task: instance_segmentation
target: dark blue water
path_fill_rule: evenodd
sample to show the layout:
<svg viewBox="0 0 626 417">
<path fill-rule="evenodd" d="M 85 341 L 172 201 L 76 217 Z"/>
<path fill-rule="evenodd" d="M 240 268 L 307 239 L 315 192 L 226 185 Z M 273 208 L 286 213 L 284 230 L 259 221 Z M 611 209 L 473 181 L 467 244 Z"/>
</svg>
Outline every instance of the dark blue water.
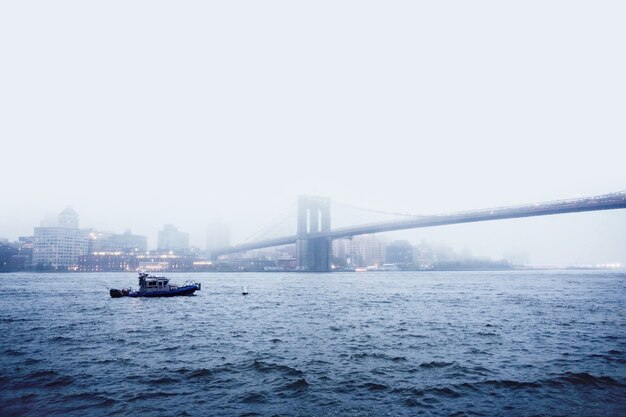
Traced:
<svg viewBox="0 0 626 417">
<path fill-rule="evenodd" d="M 626 274 L 589 272 L 488 272 L 420 273 L 274 274 L 218 274 L 170 275 L 175 282 L 191 277 L 203 285 L 197 296 L 156 299 L 111 299 L 105 286 L 136 286 L 135 274 L 0 274 L 0 415 L 66 415 L 85 416 L 118 415 L 174 416 L 196 415 L 373 416 L 417 415 L 450 416 L 511 415 L 626 416 Z M 245 297 L 240 294 L 243 284 L 251 293 Z"/>
</svg>

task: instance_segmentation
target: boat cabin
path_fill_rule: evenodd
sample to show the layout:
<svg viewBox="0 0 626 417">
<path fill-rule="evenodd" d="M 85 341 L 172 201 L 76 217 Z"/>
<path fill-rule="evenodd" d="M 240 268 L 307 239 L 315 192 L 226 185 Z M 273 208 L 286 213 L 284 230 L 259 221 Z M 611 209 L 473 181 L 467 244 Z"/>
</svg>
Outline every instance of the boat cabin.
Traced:
<svg viewBox="0 0 626 417">
<path fill-rule="evenodd" d="M 173 289 L 176 289 L 169 285 L 169 279 L 165 277 L 159 277 L 151 276 L 146 273 L 140 273 L 139 278 L 139 284 L 140 288 L 139 291 L 163 291 Z"/>
</svg>

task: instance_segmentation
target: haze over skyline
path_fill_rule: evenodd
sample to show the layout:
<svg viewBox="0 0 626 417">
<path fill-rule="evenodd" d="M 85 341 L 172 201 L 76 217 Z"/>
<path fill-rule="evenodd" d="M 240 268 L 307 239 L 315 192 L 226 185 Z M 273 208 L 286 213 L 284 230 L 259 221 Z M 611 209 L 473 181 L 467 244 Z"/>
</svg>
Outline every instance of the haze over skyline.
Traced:
<svg viewBox="0 0 626 417">
<path fill-rule="evenodd" d="M 206 223 L 219 219 L 230 226 L 235 244 L 294 202 L 298 194 L 313 194 L 372 209 L 428 214 L 600 194 L 626 189 L 625 147 L 626 61 L 623 52 L 625 5 L 620 2 L 567 2 L 504 4 L 496 2 L 437 4 L 355 2 L 302 4 L 279 2 L 221 3 L 112 2 L 102 3 L 62 2 L 5 2 L 0 7 L 0 50 L 6 64 L 0 67 L 0 135 L 2 139 L 0 237 L 28 236 L 46 215 L 71 206 L 81 215 L 81 226 L 120 232 L 127 228 L 149 237 L 150 246 L 156 246 L 156 232 L 167 222 L 190 234 L 192 245 L 204 247 Z M 428 240 L 496 259 L 512 249 L 528 252 L 532 263 L 626 262 L 626 210 L 618 210 L 410 230 L 389 234 L 391 239 Z"/>
</svg>

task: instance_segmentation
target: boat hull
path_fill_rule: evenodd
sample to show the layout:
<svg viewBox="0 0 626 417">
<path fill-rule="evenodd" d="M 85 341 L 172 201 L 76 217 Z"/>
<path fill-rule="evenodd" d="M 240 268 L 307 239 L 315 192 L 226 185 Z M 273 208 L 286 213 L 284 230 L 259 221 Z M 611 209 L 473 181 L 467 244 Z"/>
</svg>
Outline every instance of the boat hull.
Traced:
<svg viewBox="0 0 626 417">
<path fill-rule="evenodd" d="M 119 298 L 130 295 L 129 294 L 129 291 L 126 289 L 110 289 L 110 296 L 113 298 Z"/>
<path fill-rule="evenodd" d="M 174 290 L 154 291 L 137 291 L 129 293 L 128 296 L 133 297 L 162 297 L 185 296 L 192 295 L 195 291 L 199 290 L 199 285 L 192 285 L 188 286 L 180 287 Z"/>
</svg>

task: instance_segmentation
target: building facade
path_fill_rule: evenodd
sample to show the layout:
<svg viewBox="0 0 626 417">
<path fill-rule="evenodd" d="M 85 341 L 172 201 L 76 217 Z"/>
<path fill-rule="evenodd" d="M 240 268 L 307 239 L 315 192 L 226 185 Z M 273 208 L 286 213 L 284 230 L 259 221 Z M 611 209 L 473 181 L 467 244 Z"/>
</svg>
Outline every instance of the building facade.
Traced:
<svg viewBox="0 0 626 417">
<path fill-rule="evenodd" d="M 59 214 L 58 219 L 58 226 L 54 227 L 35 227 L 34 230 L 32 264 L 35 268 L 61 270 L 65 269 L 70 270 L 77 269 L 79 257 L 86 254 L 88 251 L 89 245 L 87 232 L 78 228 L 78 214 L 69 207 Z"/>
<path fill-rule="evenodd" d="M 159 251 L 186 251 L 189 247 L 189 234 L 180 231 L 174 226 L 170 224 L 166 224 L 162 230 L 158 232 L 158 242 L 157 247 Z"/>
<path fill-rule="evenodd" d="M 115 234 L 109 237 L 110 246 L 112 251 L 131 252 L 147 252 L 147 236 L 136 235 L 132 234 L 130 229 L 128 229 L 122 234 Z M 188 237 L 187 240 L 188 243 Z"/>
</svg>

